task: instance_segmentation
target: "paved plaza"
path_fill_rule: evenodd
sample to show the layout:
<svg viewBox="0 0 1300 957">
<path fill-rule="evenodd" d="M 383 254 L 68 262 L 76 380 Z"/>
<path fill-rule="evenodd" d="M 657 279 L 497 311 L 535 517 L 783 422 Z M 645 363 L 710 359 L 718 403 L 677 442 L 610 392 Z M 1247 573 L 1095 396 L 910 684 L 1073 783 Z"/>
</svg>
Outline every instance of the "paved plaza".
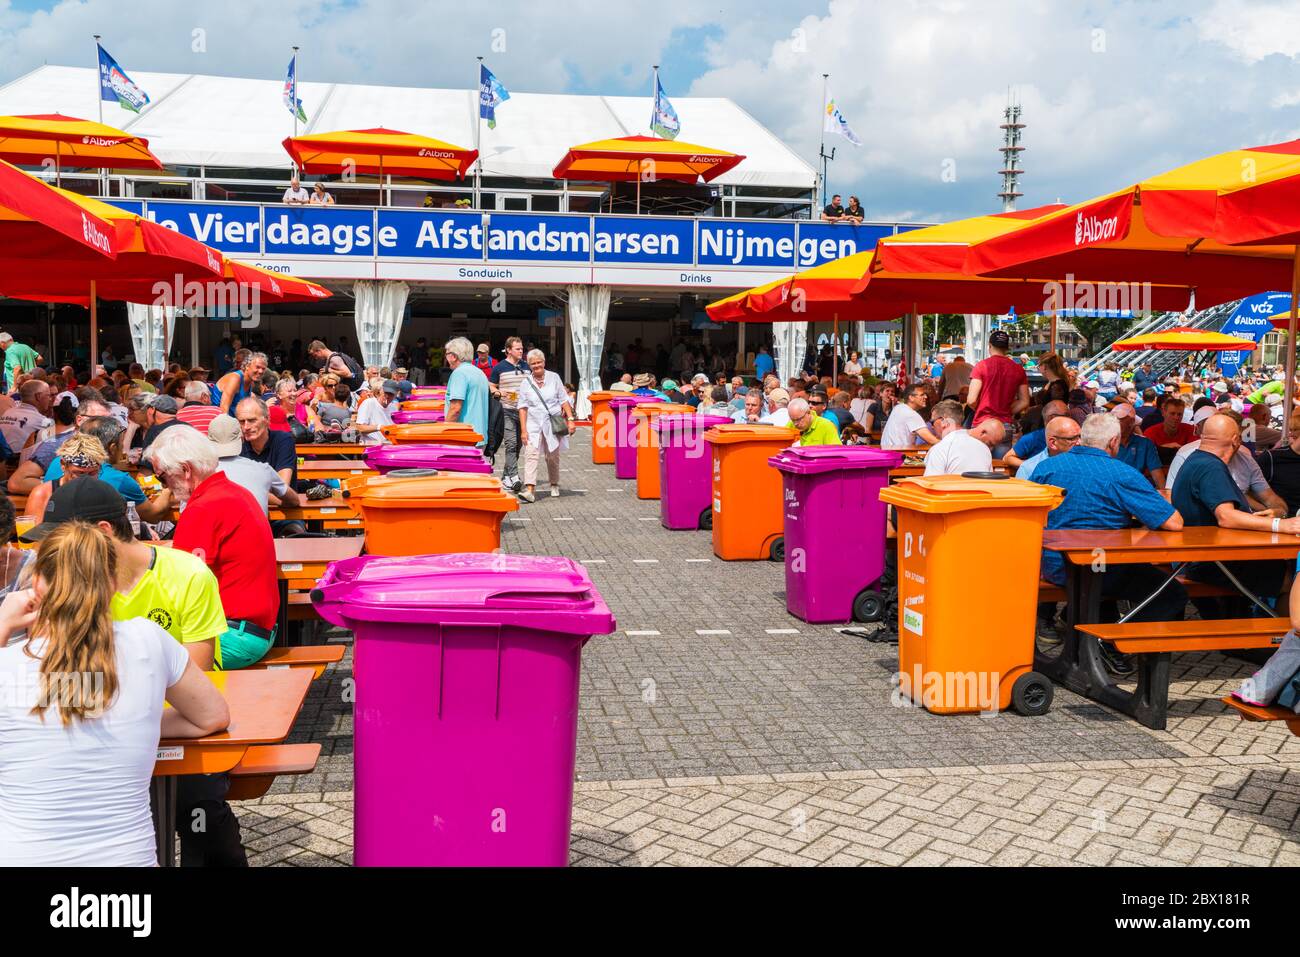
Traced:
<svg viewBox="0 0 1300 957">
<path fill-rule="evenodd" d="M 785 613 L 783 567 L 769 562 L 725 563 L 713 557 L 708 533 L 670 532 L 659 524 L 658 502 L 637 500 L 634 482 L 615 480 L 611 466 L 590 466 L 589 430 L 583 429 L 564 458 L 564 495 L 525 507 L 506 522 L 502 545 L 507 552 L 564 555 L 583 562 L 618 620 L 617 634 L 593 638 L 584 652 L 571 861 L 576 865 L 1140 864 L 1299 865 L 1300 742 L 1277 724 L 1244 724 L 1218 702 L 1251 668 L 1213 653 L 1176 656 L 1168 731 L 1155 732 L 1059 687 L 1049 715 L 938 716 L 897 701 L 890 679 L 897 667 L 897 647 L 799 621 Z M 351 675 L 350 653 L 314 687 L 291 739 L 322 742 L 322 758 L 312 775 L 280 780 L 264 799 L 237 804 L 252 865 L 351 864 L 352 718 L 344 693 Z"/>
</svg>

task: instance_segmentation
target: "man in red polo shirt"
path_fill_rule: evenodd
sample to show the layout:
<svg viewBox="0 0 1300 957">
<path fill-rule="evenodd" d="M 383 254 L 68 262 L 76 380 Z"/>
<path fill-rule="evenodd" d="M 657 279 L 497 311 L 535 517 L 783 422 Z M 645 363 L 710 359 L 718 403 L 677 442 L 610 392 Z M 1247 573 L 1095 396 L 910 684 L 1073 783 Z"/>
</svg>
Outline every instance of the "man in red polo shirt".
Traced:
<svg viewBox="0 0 1300 957">
<path fill-rule="evenodd" d="M 1030 406 L 1030 394 L 1026 373 L 1022 366 L 1007 356 L 1010 346 L 1010 337 L 1005 331 L 999 330 L 991 334 L 988 341 L 990 355 L 975 365 L 971 372 L 967 403 L 974 411 L 972 427 L 977 426 L 986 419 L 993 418 L 1003 423 L 1006 436 L 1012 435 L 1014 416 Z M 994 457 L 1000 457 L 999 450 L 995 449 Z"/>
<path fill-rule="evenodd" d="M 252 494 L 220 472 L 216 446 L 195 429 L 168 429 L 158 436 L 148 450 L 155 472 L 183 506 L 174 534 L 173 547 L 201 556 L 217 578 L 228 629 L 220 636 L 223 670 L 243 668 L 259 662 L 273 644 L 279 604 L 274 542 L 266 515 Z"/>
</svg>

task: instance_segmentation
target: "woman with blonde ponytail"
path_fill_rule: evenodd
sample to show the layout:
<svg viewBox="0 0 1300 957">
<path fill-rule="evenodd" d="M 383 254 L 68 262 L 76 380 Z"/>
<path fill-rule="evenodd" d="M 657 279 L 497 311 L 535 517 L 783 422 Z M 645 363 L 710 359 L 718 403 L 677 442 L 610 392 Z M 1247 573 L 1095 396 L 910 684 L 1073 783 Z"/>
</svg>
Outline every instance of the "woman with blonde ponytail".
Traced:
<svg viewBox="0 0 1300 957">
<path fill-rule="evenodd" d="M 149 788 L 159 737 L 201 737 L 226 727 L 230 716 L 224 699 L 176 640 L 144 617 L 114 623 L 109 609 L 116 583 L 116 552 L 108 536 L 92 524 L 68 520 L 42 540 L 35 559 L 32 588 L 8 594 L 0 605 L 0 864 L 8 866 L 156 866 L 156 845 L 149 805 Z"/>
</svg>

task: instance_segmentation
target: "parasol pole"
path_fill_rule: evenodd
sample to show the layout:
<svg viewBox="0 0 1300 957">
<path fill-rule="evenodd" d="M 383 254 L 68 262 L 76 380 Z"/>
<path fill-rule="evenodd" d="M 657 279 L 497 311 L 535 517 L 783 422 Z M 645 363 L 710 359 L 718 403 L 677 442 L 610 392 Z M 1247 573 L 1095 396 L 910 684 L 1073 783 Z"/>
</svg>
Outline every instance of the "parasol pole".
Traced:
<svg viewBox="0 0 1300 957">
<path fill-rule="evenodd" d="M 840 344 L 838 329 L 838 312 L 833 313 L 833 363 L 832 386 L 836 386 L 838 382 L 838 356 Z"/>
<path fill-rule="evenodd" d="M 1294 382 L 1296 371 L 1296 351 L 1297 315 L 1300 311 L 1300 243 L 1294 247 L 1293 260 L 1293 273 L 1291 295 L 1291 308 L 1288 320 L 1286 353 L 1285 414 L 1284 434 L 1289 435 L 1289 426 L 1294 407 Z"/>
<path fill-rule="evenodd" d="M 98 339 L 97 290 L 96 280 L 91 280 L 89 298 L 90 322 L 90 378 L 95 378 L 96 365 L 99 357 L 98 346 Z"/>
</svg>

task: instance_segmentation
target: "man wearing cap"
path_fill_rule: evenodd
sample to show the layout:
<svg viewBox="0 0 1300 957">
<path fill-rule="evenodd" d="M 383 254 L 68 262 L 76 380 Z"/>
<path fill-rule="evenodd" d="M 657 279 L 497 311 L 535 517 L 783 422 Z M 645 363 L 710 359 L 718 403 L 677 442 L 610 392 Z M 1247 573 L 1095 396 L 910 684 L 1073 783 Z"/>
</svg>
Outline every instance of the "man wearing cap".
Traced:
<svg viewBox="0 0 1300 957">
<path fill-rule="evenodd" d="M 387 444 L 388 440 L 382 433 L 382 429 L 393 424 L 390 404 L 395 401 L 400 392 L 399 384 L 394 380 L 383 380 L 379 392 L 363 400 L 357 408 L 353 426 L 359 435 L 361 444 L 366 445 L 378 445 Z"/>
<path fill-rule="evenodd" d="M 633 395 L 654 396 L 666 400 L 667 397 L 660 391 L 655 388 L 655 376 L 649 373 L 639 373 L 633 379 Z"/>
<path fill-rule="evenodd" d="M 400 367 L 393 370 L 393 380 L 397 383 L 399 390 L 399 400 L 404 401 L 410 398 L 414 388 L 414 384 L 409 378 L 409 369 Z"/>
<path fill-rule="evenodd" d="M 148 450 L 153 441 L 165 430 L 172 427 L 186 425 L 176 417 L 181 409 L 175 399 L 166 395 L 151 395 L 146 410 L 146 422 L 148 427 L 143 440 L 143 457 L 148 457 Z"/>
<path fill-rule="evenodd" d="M 781 426 L 787 426 L 791 423 L 788 409 L 788 405 L 791 400 L 788 392 L 784 389 L 778 387 L 771 390 L 767 395 L 767 400 L 770 406 L 770 410 L 760 421 L 765 424 Z"/>
<path fill-rule="evenodd" d="M 490 357 L 490 347 L 488 343 L 478 343 L 474 365 L 483 372 L 485 376 L 489 376 L 497 363 Z"/>
<path fill-rule="evenodd" d="M 819 416 L 815 413 L 806 399 L 793 399 L 788 405 L 789 423 L 788 427 L 799 434 L 798 446 L 818 446 L 841 445 L 839 433 L 832 422 Z"/>
<path fill-rule="evenodd" d="M 270 465 L 242 456 L 244 441 L 241 426 L 237 420 L 227 415 L 217 415 L 208 426 L 207 438 L 215 448 L 218 459 L 217 468 L 231 481 L 247 490 L 260 506 L 264 517 L 268 514 L 270 505 L 284 505 L 292 508 L 301 505 L 301 497 Z"/>
<path fill-rule="evenodd" d="M 1124 402 L 1115 405 L 1110 414 L 1120 421 L 1121 437 L 1116 458 L 1146 475 L 1156 489 L 1165 487 L 1165 471 L 1154 443 L 1137 431 L 1137 420 L 1136 411 L 1132 405 Z"/>
<path fill-rule="evenodd" d="M 674 379 L 665 379 L 661 384 L 662 390 L 670 402 L 680 404 L 685 402 L 686 398 L 686 394 L 680 391 L 678 384 Z"/>
<path fill-rule="evenodd" d="M 1010 336 L 1003 330 L 997 330 L 989 336 L 990 356 L 977 363 L 971 371 L 967 405 L 974 410 L 972 425 L 979 425 L 985 418 L 995 418 L 1003 424 L 1006 434 L 1010 434 L 1015 415 L 1030 407 L 1030 393 L 1025 369 L 1007 356 L 1010 346 Z"/>
</svg>

